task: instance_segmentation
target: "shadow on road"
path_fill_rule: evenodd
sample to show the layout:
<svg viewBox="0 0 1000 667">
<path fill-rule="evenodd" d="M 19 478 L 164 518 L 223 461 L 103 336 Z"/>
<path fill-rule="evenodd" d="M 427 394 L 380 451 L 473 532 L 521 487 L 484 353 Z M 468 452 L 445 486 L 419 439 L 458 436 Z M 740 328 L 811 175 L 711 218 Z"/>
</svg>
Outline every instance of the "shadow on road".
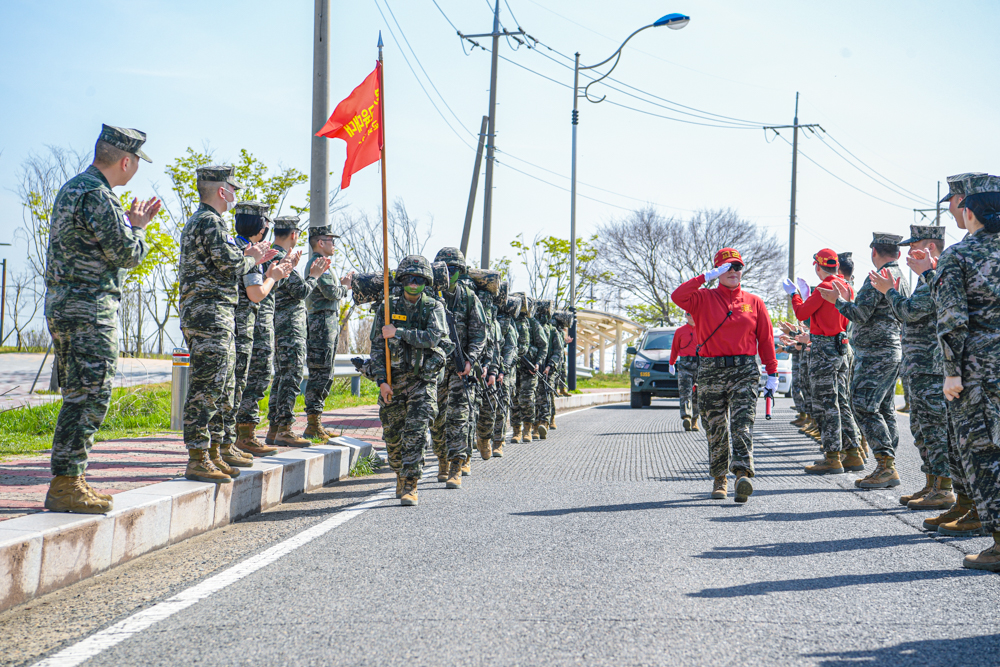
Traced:
<svg viewBox="0 0 1000 667">
<path fill-rule="evenodd" d="M 908 642 L 878 649 L 806 654 L 801 657 L 822 659 L 817 664 L 823 667 L 843 667 L 861 665 L 873 667 L 904 667 L 921 665 L 934 665 L 938 667 L 946 667 L 972 665 L 997 665 L 997 655 L 1000 650 L 1000 634 L 942 640 L 928 640 Z"/>
<path fill-rule="evenodd" d="M 910 533 L 899 535 L 889 535 L 808 542 L 792 542 L 742 546 L 720 546 L 696 556 L 695 558 L 718 559 L 757 557 L 778 557 L 807 556 L 811 555 L 868 549 L 881 549 L 927 542 L 927 536 L 922 533 Z"/>
<path fill-rule="evenodd" d="M 796 513 L 792 512 L 784 512 L 749 514 L 742 514 L 736 517 L 712 517 L 708 521 L 717 522 L 737 522 L 758 521 L 777 522 L 808 521 L 837 518 L 883 517 L 886 511 L 876 508 L 864 508 L 862 509 L 821 511 Z"/>
<path fill-rule="evenodd" d="M 973 576 L 988 575 L 988 573 L 957 568 L 948 570 L 916 571 L 905 571 L 856 575 L 846 575 L 775 581 L 764 581 L 730 587 L 705 589 L 695 593 L 687 593 L 688 597 L 701 598 L 727 598 L 766 595 L 770 593 L 811 591 L 872 584 L 883 584 L 906 583 L 917 581 L 928 581 Z"/>
</svg>

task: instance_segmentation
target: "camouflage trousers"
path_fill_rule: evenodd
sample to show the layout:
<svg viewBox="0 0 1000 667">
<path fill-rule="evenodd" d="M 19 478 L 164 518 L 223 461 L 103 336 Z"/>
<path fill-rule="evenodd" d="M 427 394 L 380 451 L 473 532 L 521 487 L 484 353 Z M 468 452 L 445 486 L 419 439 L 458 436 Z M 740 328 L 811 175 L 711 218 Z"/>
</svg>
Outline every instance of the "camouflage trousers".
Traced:
<svg viewBox="0 0 1000 667">
<path fill-rule="evenodd" d="M 222 329 L 202 330 L 183 327 L 182 331 L 190 354 L 190 374 L 189 388 L 183 414 L 185 446 L 189 449 L 207 449 L 213 444 L 221 444 L 228 429 L 226 422 L 233 414 L 236 357 L 235 332 Z"/>
<path fill-rule="evenodd" d="M 846 355 L 838 354 L 834 337 L 814 335 L 811 338 L 812 348 L 810 354 L 810 377 L 814 411 L 812 415 L 818 422 L 821 432 L 821 447 L 823 452 L 838 452 L 857 447 L 860 442 L 849 407 L 848 362 Z"/>
<path fill-rule="evenodd" d="M 989 533 L 1000 532 L 1000 388 L 995 381 L 963 378 L 964 388 L 958 398 L 950 403 L 948 408 L 953 417 L 957 451 L 965 474 L 965 482 L 968 486 L 967 493 L 975 502 L 984 529 Z"/>
<path fill-rule="evenodd" d="M 305 352 L 306 340 L 297 336 L 291 336 L 276 342 L 276 348 L 274 360 L 274 381 L 269 398 L 268 411 L 268 419 L 271 425 L 280 427 L 293 425 L 294 419 L 294 409 L 295 401 L 301 390 Z"/>
<path fill-rule="evenodd" d="M 383 438 L 386 444 L 388 462 L 391 468 L 405 477 L 420 479 L 427 429 L 438 414 L 436 387 L 435 383 L 422 380 L 410 373 L 393 371 L 393 398 L 390 404 L 386 404 L 379 398 L 379 414 L 383 429 Z"/>
<path fill-rule="evenodd" d="M 340 329 L 338 315 L 332 311 L 323 311 L 310 314 L 308 318 L 308 330 L 306 359 L 309 375 L 305 391 L 305 414 L 323 414 L 325 403 L 333 385 L 335 357 Z"/>
<path fill-rule="evenodd" d="M 714 478 L 726 475 L 727 471 L 736 472 L 743 469 L 753 478 L 754 471 L 752 430 L 755 419 L 760 373 L 752 356 L 749 363 L 729 368 L 716 368 L 714 358 L 702 358 L 698 372 L 698 389 L 702 421 L 705 427 L 709 450 L 710 475 Z"/>
<path fill-rule="evenodd" d="M 791 392 L 795 408 L 797 412 L 804 413 L 804 399 L 802 395 L 802 386 L 800 357 L 801 353 L 792 353 L 792 381 Z"/>
<path fill-rule="evenodd" d="M 948 420 L 946 402 L 942 391 L 943 383 L 943 375 L 911 374 L 907 383 L 910 389 L 910 429 L 923 463 L 920 469 L 926 474 L 950 478 Z"/>
<path fill-rule="evenodd" d="M 251 355 L 248 364 L 247 380 L 238 409 L 235 421 L 239 424 L 248 423 L 259 424 L 261 420 L 259 412 L 259 403 L 264 397 L 271 382 L 273 374 L 273 331 L 256 327 Z"/>
<path fill-rule="evenodd" d="M 799 383 L 803 404 L 802 403 L 803 412 L 814 417 L 814 407 L 812 403 L 811 377 L 810 374 L 810 352 L 808 348 L 804 348 L 800 355 L 800 374 Z"/>
<path fill-rule="evenodd" d="M 437 413 L 431 428 L 433 447 L 436 456 L 450 460 L 457 458 L 466 459 L 471 421 L 471 389 L 467 388 L 464 381 L 450 365 L 442 381 L 437 384 Z"/>
<path fill-rule="evenodd" d="M 494 422 L 492 438 L 493 442 L 498 444 L 503 442 L 506 436 L 506 427 L 508 420 L 511 416 L 512 404 L 517 377 L 515 371 L 511 371 L 511 373 L 505 376 L 504 382 L 500 389 L 502 393 L 503 397 L 499 411 Z"/>
<path fill-rule="evenodd" d="M 498 391 L 488 395 L 481 390 L 480 391 L 478 414 L 476 421 L 476 435 L 477 439 L 487 439 L 492 440 L 496 421 L 501 418 L 500 401 L 500 395 Z"/>
<path fill-rule="evenodd" d="M 484 400 L 483 393 L 478 384 L 473 384 L 470 388 L 470 406 L 469 415 L 466 425 L 466 460 L 471 461 L 472 452 L 476 445 L 475 439 L 478 421 L 481 413 L 482 405 Z"/>
<path fill-rule="evenodd" d="M 682 418 L 690 418 L 693 422 L 697 420 L 699 415 L 696 385 L 699 362 L 698 357 L 684 356 L 677 359 L 676 366 L 676 376 L 678 384 L 680 414 Z"/>
<path fill-rule="evenodd" d="M 971 497 L 970 486 L 966 478 L 966 474 L 960 451 L 959 451 L 954 419 L 954 408 L 945 400 L 947 423 L 948 453 L 948 466 L 955 493 Z"/>
<path fill-rule="evenodd" d="M 241 311 L 237 308 L 236 319 L 236 335 L 235 339 L 236 351 L 236 361 L 234 377 L 234 398 L 232 403 L 231 414 L 225 419 L 225 431 L 223 444 L 233 444 L 236 440 L 236 425 L 242 398 L 248 382 L 250 362 L 252 358 L 256 316 L 256 312 L 252 310 Z"/>
<path fill-rule="evenodd" d="M 519 369 L 518 374 L 516 394 L 516 403 L 512 405 L 511 423 L 514 428 L 522 424 L 532 425 L 535 421 L 535 395 L 538 382 L 537 375 L 527 372 L 527 370 Z"/>
<path fill-rule="evenodd" d="M 106 416 L 110 404 L 118 354 L 117 328 L 61 322 L 50 317 L 48 324 L 57 361 L 58 374 L 63 400 L 54 431 L 51 455 L 51 473 L 57 476 L 80 476 L 85 472 L 88 455 L 93 445 L 93 437 Z"/>
<path fill-rule="evenodd" d="M 854 372 L 851 385 L 851 393 L 855 419 L 869 446 L 875 455 L 885 455 L 894 457 L 899 438 L 894 401 L 896 382 L 901 361 L 898 355 L 891 351 L 881 354 L 875 351 L 868 353 L 856 351 Z"/>
<path fill-rule="evenodd" d="M 552 384 L 552 380 L 547 376 L 540 372 L 539 376 L 536 383 L 535 397 L 534 423 L 547 423 L 550 412 L 550 394 L 552 394 L 549 388 Z"/>
</svg>

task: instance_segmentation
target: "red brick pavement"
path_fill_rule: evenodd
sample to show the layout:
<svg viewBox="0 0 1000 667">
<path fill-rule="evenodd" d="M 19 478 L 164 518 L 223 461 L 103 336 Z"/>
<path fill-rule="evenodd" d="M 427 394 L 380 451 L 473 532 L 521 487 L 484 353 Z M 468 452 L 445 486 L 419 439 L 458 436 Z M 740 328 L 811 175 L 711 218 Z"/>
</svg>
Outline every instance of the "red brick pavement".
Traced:
<svg viewBox="0 0 1000 667">
<path fill-rule="evenodd" d="M 98 442 L 92 450 L 87 470 L 87 480 L 97 489 L 105 493 L 114 494 L 183 476 L 187 457 L 180 434 L 165 433 L 146 437 Z M 44 497 L 51 477 L 48 452 L 43 452 L 33 456 L 0 461 L 0 521 L 43 510 Z M 382 432 L 377 406 L 371 405 L 343 409 L 324 413 L 323 426 L 337 436 L 344 435 L 371 443 L 384 454 L 384 445 L 381 439 Z M 297 422 L 297 431 L 304 429 L 306 421 L 303 415 Z M 264 430 L 257 433 L 263 439 Z"/>
</svg>

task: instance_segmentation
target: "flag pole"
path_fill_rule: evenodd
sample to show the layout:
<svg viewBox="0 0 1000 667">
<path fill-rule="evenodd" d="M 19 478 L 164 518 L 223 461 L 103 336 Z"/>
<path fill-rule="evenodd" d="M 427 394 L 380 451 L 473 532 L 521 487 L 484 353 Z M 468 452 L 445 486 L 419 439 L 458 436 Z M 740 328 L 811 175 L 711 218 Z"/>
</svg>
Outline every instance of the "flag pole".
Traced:
<svg viewBox="0 0 1000 667">
<path fill-rule="evenodd" d="M 390 307 L 388 248 L 387 196 L 386 177 L 385 127 L 384 118 L 384 107 L 383 62 L 383 42 L 380 30 L 379 32 L 378 47 L 378 60 L 379 112 L 380 134 L 383 138 L 383 144 L 380 151 L 382 192 L 382 220 L 383 242 L 383 276 L 384 298 L 384 322 L 387 326 L 391 324 Z M 387 383 L 392 386 L 391 365 L 391 354 L 388 340 L 385 338 L 386 368 Z"/>
</svg>

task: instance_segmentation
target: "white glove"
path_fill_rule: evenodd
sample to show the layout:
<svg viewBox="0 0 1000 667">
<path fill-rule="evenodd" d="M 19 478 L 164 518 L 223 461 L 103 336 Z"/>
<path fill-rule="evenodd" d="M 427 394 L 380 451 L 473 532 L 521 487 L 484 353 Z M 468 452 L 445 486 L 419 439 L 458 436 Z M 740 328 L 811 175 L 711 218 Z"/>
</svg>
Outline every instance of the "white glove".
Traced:
<svg viewBox="0 0 1000 667">
<path fill-rule="evenodd" d="M 795 285 L 790 279 L 786 278 L 782 281 L 782 286 L 787 295 L 791 296 L 791 295 L 795 294 L 797 290 Z"/>
<path fill-rule="evenodd" d="M 716 279 L 730 269 L 732 263 L 724 263 L 718 267 L 711 269 L 703 274 L 706 282 L 710 282 Z"/>
<path fill-rule="evenodd" d="M 765 391 L 769 391 L 772 392 L 777 389 L 778 383 L 778 379 L 777 375 L 768 375 L 765 385 Z"/>
<path fill-rule="evenodd" d="M 675 374 L 675 366 L 674 364 L 670 364 L 669 367 L 669 373 L 671 374 Z"/>
<path fill-rule="evenodd" d="M 804 299 L 808 299 L 811 291 L 806 280 L 800 277 L 796 279 L 796 283 L 798 287 L 799 291 Z"/>
</svg>

